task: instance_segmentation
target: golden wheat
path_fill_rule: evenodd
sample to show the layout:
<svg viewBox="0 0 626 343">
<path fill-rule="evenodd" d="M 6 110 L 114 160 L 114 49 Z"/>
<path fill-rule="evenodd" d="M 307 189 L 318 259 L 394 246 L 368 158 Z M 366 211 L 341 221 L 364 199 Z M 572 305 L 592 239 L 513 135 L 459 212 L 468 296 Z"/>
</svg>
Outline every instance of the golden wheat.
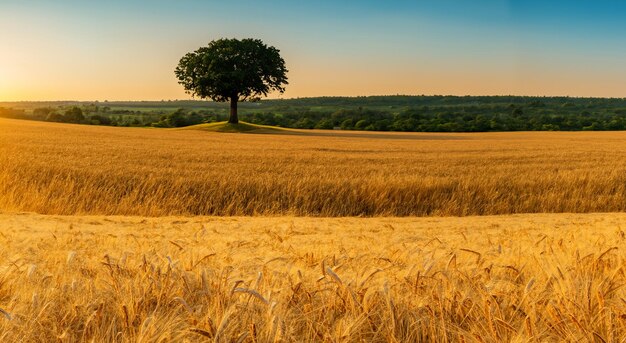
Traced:
<svg viewBox="0 0 626 343">
<path fill-rule="evenodd" d="M 310 135 L 266 135 L 220 134 L 199 131 L 86 126 L 0 119 L 0 209 L 55 214 L 107 214 L 152 216 L 173 215 L 260 215 L 343 216 L 382 216 L 473 215 L 550 212 L 613 212 L 626 210 L 626 132 L 554 132 L 459 134 L 310 132 Z"/>
<path fill-rule="evenodd" d="M 33 341 L 164 342 L 168 341 L 267 342 L 404 342 L 425 341 L 470 342 L 623 341 L 626 331 L 625 214 L 555 214 L 452 218 L 313 218 L 292 217 L 270 218 L 232 217 L 155 218 L 86 216 L 58 217 L 29 214 L 0 215 L 0 301 L 0 342 Z"/>
<path fill-rule="evenodd" d="M 616 342 L 626 336 L 626 284 L 624 249 L 626 214 L 517 215 L 502 217 L 429 218 L 263 218 L 171 217 L 159 218 L 84 216 L 62 217 L 7 213 L 0 217 L 0 341 L 107 341 L 130 342 L 179 341 L 255 342 L 282 341 L 382 342 L 425 341 L 491 342 L 512 341 L 585 341 Z M 212 214 L 216 215 L 387 216 L 499 214 L 503 213 L 624 211 L 626 207 L 626 133 L 367 134 L 310 131 L 308 135 L 246 135 L 174 130 L 132 129 L 54 124 L 0 119 L 0 211 L 63 214 L 137 215 L 147 216 Z"/>
</svg>

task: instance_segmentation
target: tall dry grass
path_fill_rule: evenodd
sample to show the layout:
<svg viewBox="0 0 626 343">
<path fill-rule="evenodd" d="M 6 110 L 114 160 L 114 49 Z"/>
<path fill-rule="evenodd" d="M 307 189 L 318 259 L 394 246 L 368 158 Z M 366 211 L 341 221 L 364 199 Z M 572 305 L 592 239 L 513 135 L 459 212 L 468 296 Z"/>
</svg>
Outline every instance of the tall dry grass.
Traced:
<svg viewBox="0 0 626 343">
<path fill-rule="evenodd" d="M 324 136 L 219 134 L 196 131 L 85 126 L 0 119 L 0 209 L 55 214 L 107 214 L 156 216 L 167 215 L 232 215 L 379 216 L 476 215 L 539 212 L 609 212 L 626 210 L 626 132 L 576 132 L 496 133 L 474 134 L 328 133 Z"/>
<path fill-rule="evenodd" d="M 48 217 L 39 215 L 0 215 L 0 317 L 0 341 L 82 342 L 158 342 L 181 341 L 252 342 L 405 342 L 428 341 L 451 342 L 623 342 L 626 335 L 626 279 L 625 233 L 626 215 L 584 215 L 560 214 L 495 217 L 385 219 L 237 218 Z"/>
</svg>

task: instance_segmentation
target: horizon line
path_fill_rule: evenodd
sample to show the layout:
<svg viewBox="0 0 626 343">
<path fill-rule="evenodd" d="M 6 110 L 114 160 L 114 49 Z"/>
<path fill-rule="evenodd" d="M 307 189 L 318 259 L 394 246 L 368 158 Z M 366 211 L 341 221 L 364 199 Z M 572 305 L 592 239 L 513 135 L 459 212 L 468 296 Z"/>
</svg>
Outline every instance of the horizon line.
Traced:
<svg viewBox="0 0 626 343">
<path fill-rule="evenodd" d="M 346 98 L 351 99 L 381 97 L 457 97 L 461 98 L 466 97 L 490 97 L 494 98 L 499 97 L 538 98 L 562 98 L 585 99 L 626 99 L 626 96 L 621 97 L 611 96 L 584 96 L 562 95 L 527 95 L 505 94 L 477 95 L 465 94 L 467 95 L 449 94 L 379 94 L 377 95 L 331 95 L 309 96 L 282 98 L 265 98 L 258 101 L 244 101 L 250 103 L 267 101 L 294 100 L 324 98 Z M 116 102 L 173 102 L 192 101 L 199 102 L 222 103 L 211 100 L 199 99 L 157 99 L 127 100 L 113 100 L 109 99 L 99 100 L 79 100 L 75 99 L 55 100 L 1 100 L 0 103 L 52 103 L 56 102 L 60 103 L 67 102 L 95 102 L 99 103 Z"/>
</svg>

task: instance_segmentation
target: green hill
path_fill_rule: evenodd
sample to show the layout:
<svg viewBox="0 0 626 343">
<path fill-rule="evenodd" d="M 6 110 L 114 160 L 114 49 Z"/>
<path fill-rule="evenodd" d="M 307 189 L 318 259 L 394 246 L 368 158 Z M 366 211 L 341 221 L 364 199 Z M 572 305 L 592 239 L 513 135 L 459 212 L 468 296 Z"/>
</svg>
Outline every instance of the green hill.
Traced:
<svg viewBox="0 0 626 343">
<path fill-rule="evenodd" d="M 182 128 L 184 130 L 197 130 L 228 133 L 242 133 L 265 134 L 298 134 L 298 131 L 273 126 L 269 126 L 252 124 L 240 121 L 238 124 L 232 124 L 225 121 L 223 122 L 210 123 L 204 124 L 194 125 Z"/>
</svg>

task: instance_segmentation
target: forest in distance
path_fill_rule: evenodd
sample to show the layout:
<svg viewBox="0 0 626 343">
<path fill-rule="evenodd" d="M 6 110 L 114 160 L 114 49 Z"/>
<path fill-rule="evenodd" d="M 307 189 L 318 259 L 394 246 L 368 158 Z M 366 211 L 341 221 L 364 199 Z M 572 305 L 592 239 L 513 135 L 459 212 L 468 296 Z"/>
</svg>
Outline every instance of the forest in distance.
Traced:
<svg viewBox="0 0 626 343">
<path fill-rule="evenodd" d="M 481 132 L 504 131 L 584 131 L 626 130 L 626 98 L 529 97 L 517 96 L 398 96 L 326 97 L 265 100 L 240 104 L 240 118 L 248 123 L 300 129 L 308 129 L 421 132 Z M 228 118 L 228 104 L 195 100 L 171 101 L 144 101 L 124 102 L 120 101 L 86 102 L 67 101 L 47 102 L 10 102 L 0 103 L 0 117 L 22 119 L 95 125 L 138 127 L 181 127 L 199 124 L 223 121 Z"/>
</svg>

